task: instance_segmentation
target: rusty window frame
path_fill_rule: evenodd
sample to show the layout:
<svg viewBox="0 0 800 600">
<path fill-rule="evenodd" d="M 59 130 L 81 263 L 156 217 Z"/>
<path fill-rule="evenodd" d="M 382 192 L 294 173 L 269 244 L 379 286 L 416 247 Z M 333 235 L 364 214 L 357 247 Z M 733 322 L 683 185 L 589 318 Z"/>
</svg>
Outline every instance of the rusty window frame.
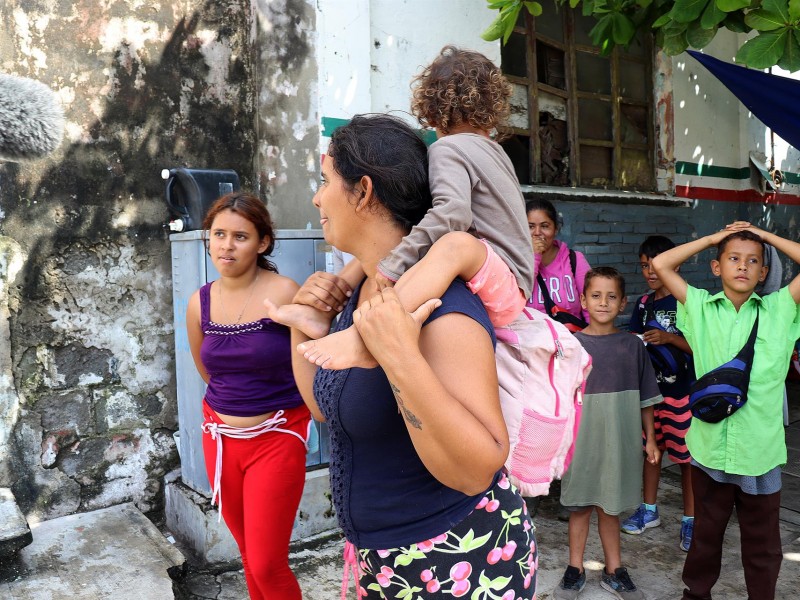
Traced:
<svg viewBox="0 0 800 600">
<path fill-rule="evenodd" d="M 530 175 L 527 182 L 521 179 L 521 183 L 543 183 L 539 117 L 539 94 L 543 92 L 564 99 L 566 106 L 568 155 L 568 185 L 574 187 L 603 187 L 615 189 L 632 188 L 642 191 L 656 190 L 655 143 L 655 113 L 652 89 L 654 61 L 651 37 L 642 40 L 643 48 L 639 55 L 616 48 L 607 59 L 610 67 L 610 94 L 581 91 L 578 85 L 577 62 L 578 53 L 600 57 L 599 48 L 577 43 L 575 33 L 575 19 L 580 13 L 563 6 L 557 9 L 562 20 L 563 42 L 536 30 L 536 20 L 526 11 L 521 12 L 513 34 L 524 39 L 526 74 L 522 76 L 506 72 L 507 79 L 512 83 L 526 86 L 528 103 L 528 127 L 505 127 L 502 134 L 527 138 L 529 146 L 527 170 Z M 579 135 L 579 100 L 593 100 L 611 103 L 611 140 L 604 140 Z M 611 148 L 611 180 L 601 185 L 584 182 L 581 173 L 581 146 Z M 540 81 L 537 57 L 537 42 L 564 52 L 565 90 Z M 620 76 L 622 59 L 642 66 L 645 85 L 645 99 L 640 99 L 621 95 Z M 634 107 L 645 112 L 645 142 L 623 140 L 622 105 Z M 641 185 L 630 185 L 628 174 L 623 171 L 623 154 L 626 150 L 643 153 L 647 162 L 639 176 Z"/>
</svg>

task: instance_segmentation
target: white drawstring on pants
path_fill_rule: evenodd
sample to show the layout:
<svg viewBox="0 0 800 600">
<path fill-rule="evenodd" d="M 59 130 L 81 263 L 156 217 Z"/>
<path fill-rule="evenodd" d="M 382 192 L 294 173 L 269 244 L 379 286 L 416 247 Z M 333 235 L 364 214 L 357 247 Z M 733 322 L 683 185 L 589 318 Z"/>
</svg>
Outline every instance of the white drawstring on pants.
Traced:
<svg viewBox="0 0 800 600">
<path fill-rule="evenodd" d="M 279 427 L 287 423 L 287 419 L 283 417 L 285 410 L 279 410 L 273 416 L 261 423 L 250 427 L 235 427 L 211 421 L 204 422 L 201 427 L 203 432 L 211 435 L 212 440 L 216 441 L 217 448 L 212 496 L 212 506 L 216 501 L 219 510 L 218 523 L 221 519 L 222 509 L 221 487 L 220 487 L 222 466 L 223 436 L 239 439 L 249 439 L 271 431 L 290 434 L 300 439 L 307 449 L 307 439 L 294 431 Z"/>
</svg>

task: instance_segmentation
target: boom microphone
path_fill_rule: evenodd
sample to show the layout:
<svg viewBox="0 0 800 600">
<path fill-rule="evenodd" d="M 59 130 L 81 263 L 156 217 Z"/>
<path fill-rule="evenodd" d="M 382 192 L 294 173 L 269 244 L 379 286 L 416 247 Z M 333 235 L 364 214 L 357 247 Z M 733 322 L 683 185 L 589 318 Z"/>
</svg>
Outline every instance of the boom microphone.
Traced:
<svg viewBox="0 0 800 600">
<path fill-rule="evenodd" d="M 40 158 L 54 151 L 60 144 L 63 136 L 64 124 L 63 111 L 53 91 L 45 85 L 33 80 L 6 74 L 0 74 L 0 159 L 15 161 Z"/>
</svg>

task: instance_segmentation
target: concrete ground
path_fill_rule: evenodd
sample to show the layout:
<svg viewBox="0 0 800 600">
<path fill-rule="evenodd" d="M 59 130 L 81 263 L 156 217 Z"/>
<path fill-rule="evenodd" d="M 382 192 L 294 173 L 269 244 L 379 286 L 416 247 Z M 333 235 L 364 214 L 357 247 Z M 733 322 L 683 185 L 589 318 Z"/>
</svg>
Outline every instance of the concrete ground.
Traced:
<svg viewBox="0 0 800 600">
<path fill-rule="evenodd" d="M 107 598 L 118 600 L 159 600 L 173 597 L 170 573 L 184 564 L 185 558 L 164 537 L 158 529 L 133 504 L 123 504 L 108 508 L 64 517 L 32 525 L 33 542 L 18 552 L 14 560 L 7 560 L 0 564 L 0 598 L 7 600 L 95 600 Z"/>
<path fill-rule="evenodd" d="M 643 590 L 649 600 L 677 600 L 682 592 L 681 571 L 686 554 L 679 549 L 678 543 L 682 505 L 680 488 L 668 472 L 660 485 L 659 500 L 662 525 L 638 536 L 622 535 L 622 550 L 623 560 L 636 584 Z M 343 570 L 342 554 L 343 542 L 339 537 L 319 541 L 315 546 L 292 552 L 291 561 L 306 600 L 334 600 L 339 597 Z M 538 582 L 538 599 L 545 600 L 552 597 L 552 592 L 562 576 L 568 558 L 567 539 L 567 524 L 556 519 L 557 507 L 554 500 L 546 499 L 540 507 L 535 519 L 540 555 Z M 229 600 L 248 598 L 241 571 L 218 573 L 191 573 L 180 587 L 185 594 L 176 597 L 194 600 L 204 599 Z M 800 579 L 800 514 L 784 510 L 782 524 L 784 559 L 778 583 L 777 599 L 798 600 L 797 583 Z M 721 579 L 714 590 L 714 600 L 740 600 L 746 596 L 741 566 L 739 533 L 734 519 L 727 531 Z M 600 570 L 603 566 L 603 555 L 594 523 L 586 552 L 587 585 L 579 597 L 583 600 L 600 600 L 614 598 L 600 587 Z M 356 599 L 352 586 L 347 598 Z"/>
<path fill-rule="evenodd" d="M 0 600 L 104 600 L 242 600 L 248 597 L 241 571 L 234 568 L 203 569 L 191 565 L 152 523 L 129 503 L 97 511 L 68 516 L 32 526 L 33 543 L 20 551 L 16 559 L 0 564 Z M 682 509 L 678 469 L 666 462 L 658 498 L 663 525 L 638 536 L 622 535 L 622 557 L 633 579 L 650 600 L 676 600 L 682 594 L 681 569 L 686 555 L 677 547 Z M 789 427 L 786 432 L 789 460 L 784 469 L 781 520 L 784 559 L 778 583 L 777 599 L 798 600 L 797 583 L 800 579 L 800 384 L 790 385 Z M 291 562 L 306 600 L 334 600 L 340 596 L 343 569 L 341 536 L 334 532 L 292 547 Z M 556 499 L 544 498 L 535 517 L 540 557 L 537 594 L 540 600 L 550 599 L 568 561 L 567 524 L 558 520 Z M 714 591 L 714 600 L 746 599 L 740 559 L 740 538 L 734 518 L 725 539 L 722 575 Z M 599 600 L 613 597 L 598 586 L 603 553 L 594 526 L 586 550 L 587 586 L 579 597 L 584 600 Z M 356 598 L 352 584 L 347 598 Z"/>
</svg>

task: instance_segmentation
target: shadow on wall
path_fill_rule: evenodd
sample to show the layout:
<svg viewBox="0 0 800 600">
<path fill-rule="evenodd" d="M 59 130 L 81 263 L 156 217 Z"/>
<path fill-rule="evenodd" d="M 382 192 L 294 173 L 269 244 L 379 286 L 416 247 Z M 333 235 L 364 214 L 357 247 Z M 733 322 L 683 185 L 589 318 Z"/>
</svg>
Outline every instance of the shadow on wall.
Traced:
<svg viewBox="0 0 800 600">
<path fill-rule="evenodd" d="M 0 486 L 10 484 L 24 513 L 44 519 L 132 500 L 144 511 L 158 510 L 163 500 L 161 484 L 164 473 L 178 465 L 171 433 L 176 427 L 174 389 L 169 245 L 162 224 L 168 219 L 159 172 L 165 166 L 209 166 L 232 168 L 241 174 L 244 187 L 250 187 L 255 143 L 254 57 L 247 38 L 251 27 L 248 1 L 221 3 L 208 0 L 190 16 L 181 19 L 162 48 L 121 40 L 106 68 L 86 62 L 104 56 L 90 32 L 69 30 L 80 25 L 54 15 L 44 40 L 55 64 L 77 64 L 76 77 L 59 79 L 74 85 L 75 96 L 66 111 L 69 123 L 80 125 L 81 139 L 65 149 L 59 161 L 38 172 L 37 165 L 0 164 L 0 234 L 18 242 L 24 248 L 25 264 L 15 282 L 9 282 L 12 377 L 22 409 L 10 432 L 1 432 L 0 440 L 10 437 L 9 459 L 0 471 Z M 157 62 L 145 60 L 149 52 L 161 54 Z M 83 117 L 102 114 L 92 122 Z"/>
</svg>

